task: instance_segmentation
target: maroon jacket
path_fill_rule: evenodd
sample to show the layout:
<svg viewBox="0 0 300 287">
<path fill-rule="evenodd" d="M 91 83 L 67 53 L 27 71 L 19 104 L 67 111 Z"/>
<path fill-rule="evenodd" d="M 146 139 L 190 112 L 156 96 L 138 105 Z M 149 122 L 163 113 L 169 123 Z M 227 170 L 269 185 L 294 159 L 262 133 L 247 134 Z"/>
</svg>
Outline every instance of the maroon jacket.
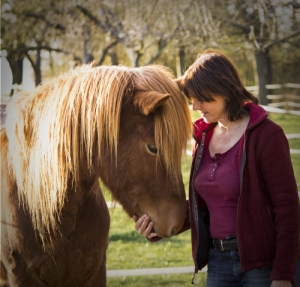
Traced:
<svg viewBox="0 0 300 287">
<path fill-rule="evenodd" d="M 244 272 L 254 269 L 266 267 L 272 267 L 271 280 L 287 280 L 295 282 L 297 261 L 299 254 L 300 212 L 297 188 L 291 161 L 288 142 L 281 127 L 267 118 L 267 114 L 264 109 L 254 104 L 247 104 L 246 108 L 250 111 L 250 120 L 249 125 L 245 132 L 244 141 L 241 142 L 239 149 L 240 183 L 241 188 L 238 206 L 237 234 L 242 270 Z M 207 209 L 204 201 L 194 189 L 195 162 L 199 161 L 200 167 L 202 153 L 207 149 L 215 124 L 207 124 L 200 118 L 194 125 L 194 137 L 196 141 L 191 171 L 189 194 L 189 216 L 182 231 L 191 228 L 192 240 L 192 249 L 196 273 L 207 264 L 208 256 L 203 256 L 202 248 L 205 243 L 198 231 L 199 221 L 203 219 L 197 213 Z"/>
</svg>

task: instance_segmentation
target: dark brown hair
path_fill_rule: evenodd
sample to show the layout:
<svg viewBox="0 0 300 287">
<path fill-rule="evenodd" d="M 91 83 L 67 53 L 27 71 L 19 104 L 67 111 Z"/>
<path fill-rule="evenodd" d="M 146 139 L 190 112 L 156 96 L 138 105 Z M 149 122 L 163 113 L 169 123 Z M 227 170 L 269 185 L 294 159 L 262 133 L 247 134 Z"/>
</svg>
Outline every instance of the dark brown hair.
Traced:
<svg viewBox="0 0 300 287">
<path fill-rule="evenodd" d="M 244 106 L 245 102 L 250 102 L 258 104 L 259 100 L 246 89 L 236 68 L 229 58 L 217 50 L 207 49 L 203 54 L 199 54 L 196 61 L 191 65 L 182 77 L 177 80 L 179 86 L 185 95 L 190 99 L 195 98 L 200 101 L 204 101 L 209 102 L 214 101 L 212 95 L 219 95 L 224 97 L 226 102 L 226 115 L 230 121 L 235 121 L 243 117 L 248 113 Z"/>
</svg>

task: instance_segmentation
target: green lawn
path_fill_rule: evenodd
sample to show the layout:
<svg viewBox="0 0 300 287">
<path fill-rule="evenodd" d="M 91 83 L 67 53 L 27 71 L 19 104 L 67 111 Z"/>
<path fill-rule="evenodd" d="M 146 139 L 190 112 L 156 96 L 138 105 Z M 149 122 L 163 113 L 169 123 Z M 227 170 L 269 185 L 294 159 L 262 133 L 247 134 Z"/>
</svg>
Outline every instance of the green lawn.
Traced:
<svg viewBox="0 0 300 287">
<path fill-rule="evenodd" d="M 159 275 L 149 276 L 129 277 L 121 278 L 117 277 L 113 278 L 108 278 L 107 282 L 107 286 L 110 287 L 124 286 L 129 287 L 155 287 L 159 286 L 172 287 L 180 287 L 191 286 L 191 282 L 192 274 L 177 274 L 173 275 L 169 274 L 170 275 Z M 205 287 L 206 275 L 202 273 L 196 275 L 194 282 L 196 287 Z"/>
<path fill-rule="evenodd" d="M 107 252 L 107 270 L 109 270 L 169 267 L 193 266 L 193 263 L 191 254 L 190 231 L 185 232 L 177 236 L 170 239 L 164 239 L 159 242 L 151 243 L 139 234 L 134 228 L 134 222 L 122 210 L 122 208 L 110 209 L 111 219 L 111 226 L 109 240 L 109 246 Z M 193 274 L 170 274 L 168 275 L 135 276 L 107 278 L 109 287 L 122 286 L 134 287 L 165 286 L 173 287 L 186 286 L 190 286 L 190 284 Z M 206 273 L 198 273 L 195 278 L 195 285 L 200 287 L 205 286 Z"/>
<path fill-rule="evenodd" d="M 300 118 L 299 116 L 286 114 L 270 113 L 269 115 L 270 119 L 277 123 L 277 124 L 281 126 L 286 134 L 300 134 L 300 123 L 299 125 Z M 298 190 L 300 190 L 300 154 L 291 154 L 291 157 L 295 175 L 298 187 Z M 289 144 L 291 149 L 300 149 L 300 139 L 298 138 L 296 139 L 289 139 Z"/>
<path fill-rule="evenodd" d="M 169 239 L 164 239 L 153 244 L 137 233 L 137 232 L 134 228 L 134 221 L 127 216 L 122 210 L 122 208 L 110 209 L 111 217 L 111 226 L 109 240 L 109 245 L 107 253 L 107 269 L 127 269 L 146 268 L 192 266 L 193 262 L 191 256 L 190 231 L 187 231 L 179 235 Z"/>
</svg>

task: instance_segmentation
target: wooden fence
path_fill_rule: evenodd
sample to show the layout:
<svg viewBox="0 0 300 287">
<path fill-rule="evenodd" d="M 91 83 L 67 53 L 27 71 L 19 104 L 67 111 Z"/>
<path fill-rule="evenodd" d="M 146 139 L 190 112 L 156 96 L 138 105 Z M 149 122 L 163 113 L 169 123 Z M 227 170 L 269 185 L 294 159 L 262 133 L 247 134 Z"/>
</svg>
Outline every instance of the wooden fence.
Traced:
<svg viewBox="0 0 300 287">
<path fill-rule="evenodd" d="M 267 91 L 273 91 L 277 90 L 280 93 L 275 93 L 273 92 L 267 95 L 267 99 L 270 101 L 267 107 L 278 108 L 283 110 L 284 112 L 293 114 L 300 115 L 300 84 L 294 83 L 288 83 L 284 84 L 276 84 L 266 85 Z M 258 94 L 258 86 L 250 86 L 246 88 L 257 96 Z M 277 110 L 277 112 L 283 112 L 278 110 Z M 273 111 L 276 112 L 275 108 Z"/>
</svg>

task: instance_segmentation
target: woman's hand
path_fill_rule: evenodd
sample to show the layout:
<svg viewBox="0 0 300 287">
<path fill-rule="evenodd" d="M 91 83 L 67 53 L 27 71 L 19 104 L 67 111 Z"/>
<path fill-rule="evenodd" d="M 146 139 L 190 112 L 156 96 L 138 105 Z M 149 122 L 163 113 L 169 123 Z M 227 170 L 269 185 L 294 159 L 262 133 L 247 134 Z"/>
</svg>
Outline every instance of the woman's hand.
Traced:
<svg viewBox="0 0 300 287">
<path fill-rule="evenodd" d="M 292 287 L 292 283 L 290 281 L 280 280 L 275 280 L 273 281 L 272 282 L 271 287 Z"/>
<path fill-rule="evenodd" d="M 133 219 L 135 222 L 135 228 L 138 232 L 140 234 L 148 239 L 150 239 L 157 236 L 158 235 L 154 232 L 152 232 L 153 226 L 153 222 L 151 221 L 150 220 L 149 216 L 145 215 L 144 215 L 138 219 L 139 218 L 135 215 L 134 214 Z"/>
</svg>

